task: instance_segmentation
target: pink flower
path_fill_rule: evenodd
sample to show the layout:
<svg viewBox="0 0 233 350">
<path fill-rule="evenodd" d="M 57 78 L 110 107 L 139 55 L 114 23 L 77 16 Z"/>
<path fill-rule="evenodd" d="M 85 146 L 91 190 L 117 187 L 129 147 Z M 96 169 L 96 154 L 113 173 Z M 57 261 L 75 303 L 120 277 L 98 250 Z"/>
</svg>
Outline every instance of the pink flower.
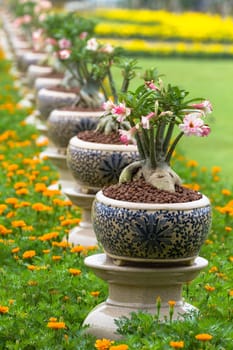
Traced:
<svg viewBox="0 0 233 350">
<path fill-rule="evenodd" d="M 96 51 L 97 50 L 99 45 L 96 39 L 94 38 L 92 38 L 88 40 L 87 43 L 87 47 L 86 45 L 87 50 L 94 51 Z"/>
<path fill-rule="evenodd" d="M 58 42 L 58 44 L 59 48 L 63 50 L 64 49 L 69 49 L 71 47 L 71 43 L 70 40 L 63 38 L 64 39 L 60 39 Z"/>
<path fill-rule="evenodd" d="M 143 128 L 145 129 L 149 129 L 150 127 L 150 119 L 154 117 L 156 115 L 154 114 L 156 113 L 152 112 L 150 113 L 146 116 L 142 116 L 141 119 L 141 123 Z"/>
<path fill-rule="evenodd" d="M 213 110 L 211 102 L 207 100 L 204 101 L 198 104 L 192 104 L 192 106 L 193 108 L 202 110 L 204 113 L 208 114 L 212 112 Z"/>
<path fill-rule="evenodd" d="M 115 105 L 112 110 L 112 114 L 117 117 L 117 121 L 121 123 L 126 117 L 130 115 L 131 111 L 129 107 L 128 109 L 124 103 L 120 103 L 119 105 Z"/>
<path fill-rule="evenodd" d="M 146 86 L 152 90 L 159 90 L 159 88 L 155 85 L 153 81 L 149 81 L 145 82 Z"/>
<path fill-rule="evenodd" d="M 82 32 L 79 36 L 80 39 L 82 40 L 86 39 L 86 38 L 88 34 L 88 32 Z"/>
<path fill-rule="evenodd" d="M 23 23 L 26 24 L 31 23 L 32 19 L 33 18 L 29 15 L 24 15 L 23 18 Z"/>
<path fill-rule="evenodd" d="M 114 50 L 113 46 L 111 44 L 107 44 L 101 48 L 101 51 L 104 52 L 108 53 L 112 53 Z"/>
<path fill-rule="evenodd" d="M 190 113 L 184 117 L 183 121 L 184 122 L 179 125 L 180 130 L 182 130 L 186 136 L 190 136 L 193 135 L 198 136 L 202 136 L 203 131 L 202 130 L 204 123 L 202 119 L 200 117 L 200 113 Z"/>
<path fill-rule="evenodd" d="M 52 38 L 46 38 L 45 43 L 46 41 L 46 44 L 54 46 L 58 44 L 57 43 L 56 39 Z"/>
<path fill-rule="evenodd" d="M 135 143 L 135 139 L 133 137 L 136 131 L 136 128 L 134 127 L 129 130 L 125 130 L 119 129 L 120 137 L 120 141 L 126 145 L 128 145 L 128 144 L 133 142 L 134 143 Z"/>
<path fill-rule="evenodd" d="M 71 51 L 67 49 L 62 50 L 58 51 L 58 56 L 61 60 L 65 60 L 69 58 L 71 53 Z"/>
<path fill-rule="evenodd" d="M 207 136 L 208 136 L 211 131 L 210 127 L 207 125 L 203 125 L 202 130 L 202 136 L 201 134 L 202 137 Z"/>
</svg>

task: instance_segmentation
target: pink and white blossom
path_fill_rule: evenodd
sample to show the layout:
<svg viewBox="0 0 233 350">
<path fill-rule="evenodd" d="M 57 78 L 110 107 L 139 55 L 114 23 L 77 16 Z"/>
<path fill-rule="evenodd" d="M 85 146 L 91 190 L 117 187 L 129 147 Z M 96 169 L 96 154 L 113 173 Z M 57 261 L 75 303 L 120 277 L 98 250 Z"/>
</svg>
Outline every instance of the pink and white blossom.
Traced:
<svg viewBox="0 0 233 350">
<path fill-rule="evenodd" d="M 210 129 L 208 125 L 204 124 L 203 120 L 201 118 L 201 114 L 199 113 L 190 113 L 184 117 L 183 121 L 184 122 L 179 125 L 180 130 L 183 131 L 184 135 L 189 136 L 193 136 L 191 135 L 198 136 L 208 136 L 209 132 L 210 134 Z"/>
<path fill-rule="evenodd" d="M 109 100 L 103 103 L 103 109 L 105 110 L 104 114 L 107 115 L 107 114 L 111 114 L 113 109 L 114 108 L 116 107 L 112 100 L 110 98 Z"/>
<path fill-rule="evenodd" d="M 67 49 L 62 50 L 58 51 L 58 56 L 61 60 L 65 60 L 69 58 L 71 54 L 71 51 Z"/>
<path fill-rule="evenodd" d="M 101 48 L 102 53 L 103 52 L 108 53 L 112 53 L 114 50 L 113 46 L 111 44 L 107 44 L 105 45 Z"/>
<path fill-rule="evenodd" d="M 153 81 L 149 81 L 145 82 L 146 86 L 152 90 L 159 90 L 159 88 L 155 85 Z"/>
<path fill-rule="evenodd" d="M 87 47 L 86 45 L 87 50 L 94 51 L 96 51 L 98 49 L 99 45 L 96 39 L 97 38 L 92 38 L 88 40 L 87 43 Z"/>
<path fill-rule="evenodd" d="M 124 121 L 126 117 L 130 115 L 131 111 L 131 109 L 127 107 L 126 107 L 125 103 L 120 103 L 119 105 L 115 105 L 112 110 L 113 111 L 111 111 L 113 115 L 117 117 L 117 121 L 121 123 L 122 122 Z"/>
<path fill-rule="evenodd" d="M 133 143 L 135 144 L 134 134 L 136 133 L 136 129 L 135 127 L 128 130 L 119 129 L 120 137 L 120 141 L 126 145 L 130 144 L 128 143 Z"/>
</svg>

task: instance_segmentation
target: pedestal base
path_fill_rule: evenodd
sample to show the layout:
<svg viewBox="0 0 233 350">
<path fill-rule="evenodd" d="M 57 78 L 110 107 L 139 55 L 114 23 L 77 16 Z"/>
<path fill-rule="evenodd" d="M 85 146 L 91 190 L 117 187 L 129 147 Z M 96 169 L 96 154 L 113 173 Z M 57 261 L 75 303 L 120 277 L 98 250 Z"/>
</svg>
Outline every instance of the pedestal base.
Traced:
<svg viewBox="0 0 233 350">
<path fill-rule="evenodd" d="M 161 306 L 159 318 L 162 322 L 167 318 L 169 321 L 169 312 L 170 308 L 168 302 L 171 300 L 176 302 L 174 309 L 173 320 L 183 320 L 182 315 L 186 314 L 197 309 L 193 306 L 184 302 L 182 298 L 182 288 L 183 284 L 192 281 L 199 273 L 204 268 L 208 265 L 208 261 L 200 257 L 196 258 L 194 262 L 191 266 L 168 267 L 141 267 L 119 266 L 114 265 L 111 260 L 104 254 L 97 254 L 86 258 L 85 261 L 86 266 L 90 267 L 98 277 L 108 282 L 109 286 L 109 295 L 107 300 L 93 309 L 84 321 L 84 325 L 89 325 L 87 332 L 99 338 L 104 338 L 117 339 L 121 336 L 115 332 L 117 328 L 114 320 L 124 316 L 129 317 L 131 313 L 141 310 L 152 314 L 156 314 L 156 300 L 159 296 L 161 300 Z"/>
<path fill-rule="evenodd" d="M 92 205 L 95 195 L 87 194 L 81 192 L 80 189 L 70 188 L 65 188 L 64 193 L 72 202 L 75 205 L 82 209 L 82 215 L 81 220 L 79 226 L 74 228 L 70 231 L 68 241 L 72 244 L 76 245 L 91 246 L 95 246 L 98 244 L 93 228 L 91 218 L 91 209 Z"/>
<path fill-rule="evenodd" d="M 66 187 L 70 187 L 74 185 L 75 183 L 74 179 L 68 168 L 66 159 L 66 155 L 58 153 L 56 148 L 54 147 L 49 147 L 44 151 L 42 152 L 40 156 L 44 158 L 48 158 L 54 165 L 57 169 L 59 175 L 59 179 L 57 183 L 57 184 L 51 186 L 50 188 L 56 189 L 56 188 L 61 190 L 63 194 L 64 194 Z"/>
</svg>

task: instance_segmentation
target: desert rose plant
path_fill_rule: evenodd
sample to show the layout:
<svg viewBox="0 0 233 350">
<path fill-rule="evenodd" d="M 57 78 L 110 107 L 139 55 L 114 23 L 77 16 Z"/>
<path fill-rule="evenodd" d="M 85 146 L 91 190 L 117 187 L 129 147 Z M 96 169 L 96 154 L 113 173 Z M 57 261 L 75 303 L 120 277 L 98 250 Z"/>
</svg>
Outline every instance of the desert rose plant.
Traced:
<svg viewBox="0 0 233 350">
<path fill-rule="evenodd" d="M 120 103 L 116 104 L 111 100 L 105 103 L 105 117 L 110 116 L 116 120 L 120 125 L 120 138 L 123 143 L 136 142 L 140 156 L 140 160 L 131 164 L 124 169 L 120 177 L 120 182 L 127 182 L 142 176 L 146 182 L 159 189 L 175 191 L 175 185 L 181 185 L 181 179 L 171 167 L 170 162 L 175 149 L 182 136 L 194 136 L 203 137 L 209 135 L 210 128 L 205 121 L 207 115 L 212 112 L 212 104 L 207 100 L 202 100 L 201 98 L 187 99 L 189 92 L 170 84 L 166 86 L 159 76 L 154 80 L 148 80 L 147 78 L 152 76 L 148 73 L 145 82 L 134 91 L 129 91 L 121 95 Z"/>
</svg>

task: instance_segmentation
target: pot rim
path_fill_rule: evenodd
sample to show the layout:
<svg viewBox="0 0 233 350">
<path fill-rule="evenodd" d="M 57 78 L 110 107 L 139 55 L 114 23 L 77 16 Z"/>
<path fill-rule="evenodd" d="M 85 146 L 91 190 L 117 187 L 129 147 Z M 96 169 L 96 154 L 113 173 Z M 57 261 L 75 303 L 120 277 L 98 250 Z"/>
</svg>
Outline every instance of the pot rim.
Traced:
<svg viewBox="0 0 233 350">
<path fill-rule="evenodd" d="M 111 151 L 130 152 L 137 152 L 137 146 L 135 145 L 129 145 L 121 144 L 123 145 L 115 144 L 104 144 L 92 142 L 85 141 L 78 138 L 78 136 L 75 136 L 71 138 L 69 142 L 69 145 L 76 147 L 85 149 L 89 149 L 103 151 Z"/>
<path fill-rule="evenodd" d="M 50 116 L 58 115 L 59 116 L 64 116 L 68 115 L 71 116 L 73 115 L 81 117 L 91 117 L 89 116 L 100 117 L 103 113 L 105 111 L 87 111 L 69 110 L 59 109 L 55 109 L 51 112 Z"/>
<path fill-rule="evenodd" d="M 179 203 L 145 203 L 133 202 L 117 200 L 111 198 L 104 195 L 102 190 L 101 190 L 97 192 L 96 196 L 96 200 L 99 202 L 112 207 L 116 207 L 135 210 L 148 210 L 152 211 L 157 210 L 188 210 L 196 208 L 200 208 L 208 206 L 210 206 L 210 201 L 208 197 L 201 193 L 203 197 L 198 200 L 194 201 Z"/>
<path fill-rule="evenodd" d="M 55 96 L 53 95 L 58 96 L 65 97 L 69 96 L 75 98 L 77 97 L 77 94 L 73 92 L 62 91 L 54 90 L 44 87 L 39 90 L 38 96 L 45 95 L 44 92 L 46 92 L 46 97 L 51 96 Z M 60 78 L 59 80 L 61 80 Z"/>
</svg>

